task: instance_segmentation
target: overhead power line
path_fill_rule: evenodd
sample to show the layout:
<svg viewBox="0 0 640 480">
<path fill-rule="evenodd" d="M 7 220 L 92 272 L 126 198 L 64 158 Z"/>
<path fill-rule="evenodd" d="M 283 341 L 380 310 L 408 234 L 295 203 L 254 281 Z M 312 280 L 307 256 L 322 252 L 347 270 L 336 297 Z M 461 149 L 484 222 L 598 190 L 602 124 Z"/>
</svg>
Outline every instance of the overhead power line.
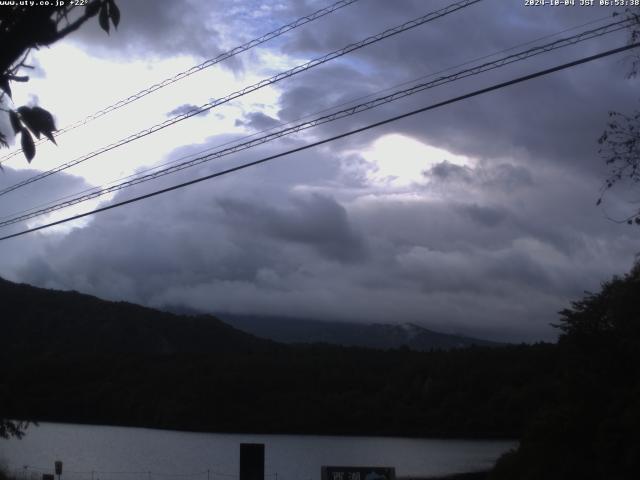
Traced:
<svg viewBox="0 0 640 480">
<path fill-rule="evenodd" d="M 49 204 L 42 208 L 36 208 L 0 219 L 0 228 L 41 216 L 130 187 L 190 168 L 209 161 L 226 156 L 308 129 L 354 115 L 438 86 L 489 71 L 542 54 L 598 37 L 626 28 L 632 20 L 623 20 L 582 32 L 573 36 L 561 39 L 470 68 L 398 91 L 345 109 L 285 128 L 276 131 L 263 136 L 185 161 L 108 186 L 93 188 L 57 203 Z"/>
<path fill-rule="evenodd" d="M 354 3 L 360 0 L 341 0 L 329 6 L 302 17 L 288 24 L 282 26 L 260 37 L 254 39 L 205 61 L 186 70 L 180 72 L 132 95 L 100 110 L 57 131 L 53 134 L 57 138 L 66 133 L 123 107 L 167 86 L 248 50 L 265 43 L 301 26 L 316 20 Z M 0 164 L 21 153 L 23 149 L 18 149 L 0 158 Z M 35 143 L 38 145 L 48 140 L 43 138 Z"/>
<path fill-rule="evenodd" d="M 173 117 L 153 126 L 73 160 L 65 163 L 0 190 L 0 196 L 4 195 L 17 189 L 40 180 L 84 162 L 101 154 L 151 134 L 208 110 L 255 91 L 278 82 L 345 55 L 356 50 L 432 21 L 477 3 L 483 0 L 464 0 L 450 4 L 443 8 L 384 31 L 310 61 L 232 93 L 224 97 L 217 99 L 177 116 Z"/>
<path fill-rule="evenodd" d="M 444 73 L 494 57 L 550 39 L 569 32 L 577 30 L 610 19 L 612 15 L 607 15 L 602 17 L 540 37 L 454 65 L 407 81 L 401 82 L 377 91 L 348 100 L 332 106 L 302 116 L 287 122 L 278 122 L 278 125 L 245 135 L 240 138 L 217 144 L 200 151 L 182 157 L 140 170 L 132 174 L 109 181 L 98 187 L 90 187 L 81 191 L 66 195 L 11 214 L 0 217 L 0 222 L 13 217 L 27 214 L 42 210 L 48 207 L 58 205 L 69 199 L 101 191 L 110 186 L 129 179 L 138 178 L 149 173 L 160 170 L 172 165 L 183 162 L 187 159 L 202 156 L 206 153 L 230 145 L 238 144 L 242 140 L 251 139 L 286 126 L 342 107 L 346 107 L 383 94 L 408 85 L 413 85 L 423 80 L 435 77 Z"/>
<path fill-rule="evenodd" d="M 1 237 L 0 241 L 9 239 L 45 229 L 143 200 L 199 183 L 208 180 L 229 174 L 312 148 L 381 126 L 412 116 L 477 96 L 573 67 L 638 47 L 640 41 L 583 58 L 500 83 L 424 107 L 352 130 L 318 141 L 257 160 L 246 163 L 169 187 L 158 190 L 123 201 L 112 204 L 46 224 Z"/>
</svg>

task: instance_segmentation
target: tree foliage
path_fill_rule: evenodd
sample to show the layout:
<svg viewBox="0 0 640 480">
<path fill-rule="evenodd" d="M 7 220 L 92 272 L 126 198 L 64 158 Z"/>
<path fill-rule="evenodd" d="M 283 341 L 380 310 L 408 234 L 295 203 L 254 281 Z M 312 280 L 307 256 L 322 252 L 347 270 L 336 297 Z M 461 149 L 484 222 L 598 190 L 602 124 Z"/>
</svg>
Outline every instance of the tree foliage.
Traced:
<svg viewBox="0 0 640 480">
<path fill-rule="evenodd" d="M 0 419 L 0 438 L 7 439 L 13 437 L 17 438 L 21 438 L 24 434 L 29 422 L 25 421 L 12 420 Z"/>
<path fill-rule="evenodd" d="M 622 277 L 615 277 L 610 281 L 604 283 L 599 293 L 587 293 L 583 299 L 572 303 L 572 308 L 561 310 L 561 320 L 558 326 L 562 331 L 561 342 L 577 344 L 583 348 L 588 348 L 595 344 L 607 343 L 610 348 L 614 344 L 618 347 L 627 342 L 632 342 L 633 347 L 640 346 L 636 344 L 640 339 L 640 272 L 640 261 L 633 268 L 630 272 Z M 624 348 L 630 352 L 630 348 Z"/>
<path fill-rule="evenodd" d="M 601 146 L 599 152 L 611 170 L 610 174 L 606 181 L 597 204 L 601 203 L 604 193 L 619 182 L 630 181 L 635 184 L 640 183 L 640 111 L 636 111 L 631 115 L 627 115 L 613 111 L 609 113 L 609 121 L 604 132 L 598 141 Z M 636 210 L 623 220 L 628 223 L 640 225 L 640 210 Z"/>
<path fill-rule="evenodd" d="M 597 202 L 600 206 L 607 191 L 619 183 L 629 181 L 637 185 L 640 181 L 640 110 L 630 114 L 611 111 L 604 131 L 598 140 L 600 146 L 599 153 L 610 168 L 610 173 L 604 184 Z M 635 43 L 640 42 L 640 8 L 626 9 L 627 17 L 633 21 L 629 37 L 629 43 Z M 632 59 L 631 67 L 627 77 L 631 78 L 637 77 L 640 72 L 640 56 L 636 55 Z M 640 209 L 634 211 L 624 219 L 625 223 L 640 225 Z"/>
<path fill-rule="evenodd" d="M 598 293 L 590 293 L 561 312 L 558 326 L 563 332 L 559 340 L 560 380 L 554 401 L 534 415 L 517 450 L 502 458 L 493 473 L 495 480 L 558 479 L 608 480 L 640 478 L 640 358 L 640 264 L 636 264 L 629 274 L 606 281 Z"/>
<path fill-rule="evenodd" d="M 2 108 L 3 114 L 8 115 L 13 134 L 21 137 L 20 144 L 27 161 L 31 162 L 35 155 L 36 150 L 33 136 L 38 140 L 42 134 L 55 144 L 54 135 L 56 128 L 53 114 L 38 106 L 24 106 L 16 107 L 11 100 L 12 96 L 11 83 L 16 82 L 27 82 L 30 78 L 23 72 L 33 67 L 25 63 L 31 50 L 49 46 L 80 28 L 88 20 L 98 14 L 100 27 L 109 34 L 110 24 L 117 28 L 120 21 L 120 11 L 114 0 L 92 0 L 82 7 L 78 7 L 66 1 L 66 5 L 54 6 L 52 1 L 50 6 L 39 5 L 31 6 L 26 2 L 17 2 L 10 6 L 0 6 L 0 89 L 0 104 L 11 104 L 11 108 Z M 8 147 L 7 138 L 9 132 L 0 132 L 0 147 Z"/>
</svg>

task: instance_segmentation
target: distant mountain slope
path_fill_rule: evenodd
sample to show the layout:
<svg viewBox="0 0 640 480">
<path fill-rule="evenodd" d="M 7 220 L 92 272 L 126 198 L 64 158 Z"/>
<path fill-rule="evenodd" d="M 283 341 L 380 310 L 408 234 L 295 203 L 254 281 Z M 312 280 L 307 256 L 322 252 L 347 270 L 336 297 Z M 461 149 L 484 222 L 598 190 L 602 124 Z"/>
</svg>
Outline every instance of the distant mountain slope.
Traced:
<svg viewBox="0 0 640 480">
<path fill-rule="evenodd" d="M 213 353 L 221 351 L 263 350 L 273 348 L 273 343 L 238 330 L 209 315 L 182 316 L 123 302 L 110 302 L 76 292 L 56 291 L 15 283 L 0 279 L 0 336 L 3 340 L 3 353 L 39 352 L 136 353 Z"/>
<path fill-rule="evenodd" d="M 284 343 L 325 343 L 346 346 L 352 346 L 381 349 L 399 348 L 405 346 L 416 351 L 428 351 L 434 349 L 464 348 L 472 345 L 483 346 L 498 346 L 500 343 L 463 336 L 435 332 L 411 323 L 397 324 L 364 324 L 348 322 L 329 322 L 303 319 L 260 316 L 252 316 L 225 314 L 219 314 L 218 317 L 234 327 L 257 336 Z"/>
</svg>

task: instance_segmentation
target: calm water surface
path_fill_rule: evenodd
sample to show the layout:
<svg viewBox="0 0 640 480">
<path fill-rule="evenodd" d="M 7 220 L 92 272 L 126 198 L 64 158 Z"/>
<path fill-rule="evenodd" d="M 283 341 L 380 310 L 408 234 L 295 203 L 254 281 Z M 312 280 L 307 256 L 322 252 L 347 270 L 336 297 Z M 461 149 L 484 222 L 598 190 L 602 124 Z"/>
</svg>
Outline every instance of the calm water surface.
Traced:
<svg viewBox="0 0 640 480">
<path fill-rule="evenodd" d="M 232 480 L 238 476 L 239 462 L 239 444 L 245 442 L 264 443 L 267 480 L 319 480 L 321 465 L 343 465 L 394 466 L 398 476 L 424 477 L 488 469 L 500 455 L 517 444 L 509 441 L 481 441 L 362 437 L 347 437 L 292 435 L 210 434 L 117 427 L 42 423 L 37 427 L 30 427 L 27 434 L 22 440 L 0 441 L 0 462 L 18 475 L 19 480 L 40 480 L 43 472 L 52 472 L 54 460 L 64 461 L 62 480 L 186 480 Z"/>
</svg>

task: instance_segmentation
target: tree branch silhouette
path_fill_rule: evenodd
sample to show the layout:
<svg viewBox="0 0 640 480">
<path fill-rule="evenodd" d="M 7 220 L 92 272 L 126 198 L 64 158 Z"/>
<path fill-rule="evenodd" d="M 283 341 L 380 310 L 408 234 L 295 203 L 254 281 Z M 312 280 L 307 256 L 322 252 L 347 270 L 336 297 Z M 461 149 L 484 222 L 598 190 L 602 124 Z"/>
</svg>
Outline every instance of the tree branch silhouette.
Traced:
<svg viewBox="0 0 640 480">
<path fill-rule="evenodd" d="M 101 28 L 109 33 L 110 21 L 116 29 L 120 20 L 120 12 L 114 0 L 90 0 L 85 7 L 63 6 L 40 6 L 34 7 L 19 5 L 0 7 L 0 85 L 0 104 L 11 103 L 11 82 L 28 82 L 29 76 L 19 74 L 20 70 L 33 68 L 25 63 L 31 50 L 51 45 L 77 30 L 91 18 L 98 15 Z M 50 112 L 38 106 L 13 106 L 13 108 L 0 108 L 0 115 L 7 115 L 14 135 L 20 135 L 22 149 L 29 162 L 35 157 L 34 135 L 38 139 L 42 134 L 55 144 L 54 134 L 56 128 L 54 118 Z M 22 437 L 29 421 L 18 421 L 5 418 L 3 406 L 7 398 L 0 378 L 0 438 Z M 7 133 L 0 131 L 0 147 L 8 147 Z M 84 9 L 73 21 L 69 21 L 69 15 Z"/>
<path fill-rule="evenodd" d="M 614 111 L 609 111 L 609 118 L 604 131 L 598 140 L 600 145 L 599 154 L 610 168 L 609 176 L 605 180 L 601 188 L 599 197 L 597 201 L 597 206 L 602 203 L 607 192 L 619 183 L 629 181 L 636 185 L 640 183 L 640 111 L 636 111 L 632 114 L 625 114 Z M 629 19 L 633 20 L 633 26 L 630 31 L 629 42 L 634 43 L 640 39 L 640 8 L 629 8 L 625 11 Z M 636 209 L 624 218 L 614 221 L 618 223 L 623 223 L 640 225 L 640 209 Z M 634 78 L 640 74 L 640 55 L 632 57 L 631 67 L 627 77 Z"/>
<path fill-rule="evenodd" d="M 0 43 L 3 47 L 0 51 L 0 103 L 12 98 L 11 82 L 27 82 L 30 78 L 26 75 L 17 75 L 21 70 L 32 68 L 25 63 L 31 50 L 49 46 L 77 30 L 92 17 L 98 15 L 100 27 L 109 34 L 111 23 L 116 29 L 120 21 L 120 11 L 114 0 L 91 0 L 83 7 L 76 7 L 72 5 L 60 6 L 40 6 L 34 7 L 17 5 L 0 8 Z M 9 117 L 14 136 L 20 135 L 22 149 L 28 162 L 35 157 L 35 144 L 32 137 L 40 138 L 42 134 L 55 144 L 53 133 L 56 129 L 53 114 L 38 106 L 22 106 L 15 108 L 3 108 L 2 112 Z M 0 147 L 8 147 L 7 133 L 0 131 Z M 81 9 L 83 10 L 72 22 L 68 17 Z"/>
</svg>

